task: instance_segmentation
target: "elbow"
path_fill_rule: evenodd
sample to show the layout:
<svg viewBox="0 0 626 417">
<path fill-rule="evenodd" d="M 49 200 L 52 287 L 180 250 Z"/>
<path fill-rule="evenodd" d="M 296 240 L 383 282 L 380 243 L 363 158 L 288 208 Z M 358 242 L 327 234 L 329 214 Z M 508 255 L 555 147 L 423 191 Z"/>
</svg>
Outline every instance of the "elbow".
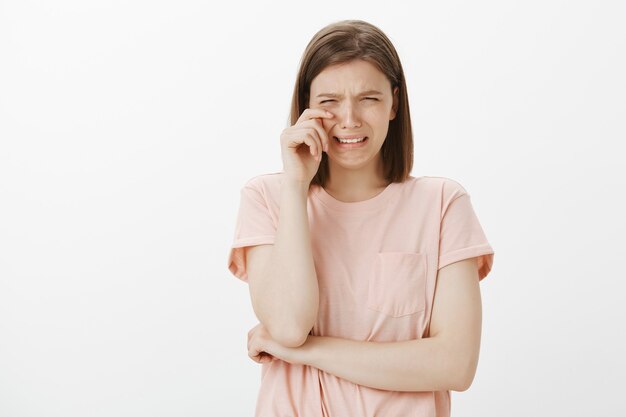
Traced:
<svg viewBox="0 0 626 417">
<path fill-rule="evenodd" d="M 302 346 L 307 340 L 313 327 L 313 324 L 309 325 L 304 325 L 291 321 L 288 323 L 283 322 L 273 323 L 275 326 L 267 326 L 269 333 L 274 341 L 285 347 L 294 348 Z"/>
<path fill-rule="evenodd" d="M 281 345 L 285 347 L 294 348 L 302 346 L 306 341 L 311 331 L 304 332 L 293 328 L 289 329 L 283 328 L 274 332 L 270 332 L 274 340 Z"/>
<path fill-rule="evenodd" d="M 282 346 L 287 347 L 296 348 L 303 345 L 306 341 L 309 335 L 313 325 L 309 326 L 307 330 L 303 330 L 307 327 L 294 324 L 292 319 L 287 322 L 280 320 L 274 321 L 261 318 L 259 314 L 256 314 L 257 310 L 255 308 L 255 313 L 258 319 L 264 326 L 273 340 Z"/>
<path fill-rule="evenodd" d="M 471 386 L 475 376 L 477 366 L 474 361 L 466 361 L 464 366 L 458 367 L 455 373 L 455 379 L 452 383 L 452 390 L 456 391 L 461 392 L 467 391 Z"/>
<path fill-rule="evenodd" d="M 463 392 L 467 390 L 468 390 L 471 385 L 473 378 L 469 378 L 465 377 L 466 378 L 459 378 L 459 380 L 455 382 L 454 387 L 453 385 L 452 390 L 459 392 Z"/>
<path fill-rule="evenodd" d="M 315 322 L 309 319 L 310 320 L 303 320 L 300 322 L 293 320 L 288 321 L 290 322 L 275 323 L 276 325 L 270 331 L 271 336 L 276 342 L 285 347 L 293 348 L 297 348 L 303 345 L 307 340 L 309 335 L 310 335 Z M 312 317 L 316 317 L 317 313 Z"/>
</svg>

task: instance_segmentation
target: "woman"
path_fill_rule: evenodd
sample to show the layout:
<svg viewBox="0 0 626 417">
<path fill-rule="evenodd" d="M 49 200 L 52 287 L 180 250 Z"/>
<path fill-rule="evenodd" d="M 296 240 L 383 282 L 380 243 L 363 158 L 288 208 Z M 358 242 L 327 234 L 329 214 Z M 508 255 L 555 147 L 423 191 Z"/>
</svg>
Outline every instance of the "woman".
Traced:
<svg viewBox="0 0 626 417">
<path fill-rule="evenodd" d="M 450 390 L 466 391 L 475 375 L 480 344 L 481 306 L 479 283 L 491 270 L 494 253 L 473 210 L 468 192 L 456 181 L 443 177 L 412 177 L 413 145 L 406 85 L 401 63 L 391 42 L 377 27 L 358 19 L 334 23 L 317 32 L 304 52 L 294 91 L 290 126 L 280 134 L 283 171 L 255 176 L 243 186 L 234 240 L 227 263 L 232 274 L 248 283 L 254 311 L 260 322 L 248 334 L 248 356 L 262 365 L 262 379 L 255 416 L 387 416 L 448 416 L 450 412 Z"/>
</svg>

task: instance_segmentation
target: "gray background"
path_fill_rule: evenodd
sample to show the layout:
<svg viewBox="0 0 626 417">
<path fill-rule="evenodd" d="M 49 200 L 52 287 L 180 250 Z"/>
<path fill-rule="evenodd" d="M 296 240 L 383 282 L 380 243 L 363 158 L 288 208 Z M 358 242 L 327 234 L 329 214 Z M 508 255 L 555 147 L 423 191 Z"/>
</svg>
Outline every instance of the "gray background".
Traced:
<svg viewBox="0 0 626 417">
<path fill-rule="evenodd" d="M 449 176 L 464 185 L 496 255 L 493 270 L 482 283 L 483 325 L 480 361 L 476 377 L 469 391 L 452 393 L 452 416 L 625 416 L 622 398 L 626 368 L 623 294 L 626 221 L 624 154 L 626 102 L 626 3 L 622 1 L 472 1 L 394 3 L 357 1 L 297 3 L 175 1 L 17 1 L 0 2 L 0 416 L 252 416 L 260 380 L 260 365 L 247 358 L 246 333 L 257 321 L 251 308 L 247 286 L 229 273 L 225 263 L 233 235 L 241 185 L 252 176 L 282 170 L 279 137 L 287 122 L 291 95 L 300 56 L 313 34 L 328 23 L 344 19 L 364 19 L 383 29 L 399 51 L 407 78 L 415 139 L 414 175 Z"/>
</svg>

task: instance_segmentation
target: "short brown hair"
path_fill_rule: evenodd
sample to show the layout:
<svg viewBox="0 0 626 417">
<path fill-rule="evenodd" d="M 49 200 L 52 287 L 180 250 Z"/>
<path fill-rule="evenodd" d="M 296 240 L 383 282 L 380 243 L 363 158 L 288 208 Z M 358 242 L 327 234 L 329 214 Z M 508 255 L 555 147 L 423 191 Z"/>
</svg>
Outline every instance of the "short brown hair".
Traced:
<svg viewBox="0 0 626 417">
<path fill-rule="evenodd" d="M 311 82 L 327 66 L 343 63 L 356 59 L 361 59 L 371 63 L 384 73 L 391 85 L 392 93 L 394 88 L 398 87 L 398 106 L 395 118 L 390 121 L 388 132 L 380 151 L 382 157 L 384 174 L 388 182 L 401 182 L 408 178 L 412 169 L 413 161 L 413 141 L 407 90 L 402 66 L 398 55 L 393 45 L 386 35 L 376 26 L 361 20 L 343 20 L 328 25 L 317 32 L 310 41 L 302 55 L 293 93 L 290 118 L 291 125 L 295 124 L 302 113 L 308 106 Z M 323 152 L 323 157 L 317 172 L 310 183 L 325 186 L 329 174 L 327 155 Z"/>
</svg>

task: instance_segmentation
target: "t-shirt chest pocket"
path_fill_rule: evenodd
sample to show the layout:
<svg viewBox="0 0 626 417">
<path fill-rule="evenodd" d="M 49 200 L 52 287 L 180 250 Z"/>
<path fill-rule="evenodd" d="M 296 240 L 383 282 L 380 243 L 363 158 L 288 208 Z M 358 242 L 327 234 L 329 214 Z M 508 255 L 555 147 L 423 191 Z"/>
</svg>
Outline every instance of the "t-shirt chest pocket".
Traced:
<svg viewBox="0 0 626 417">
<path fill-rule="evenodd" d="M 399 317 L 419 312 L 425 310 L 426 298 L 427 258 L 425 253 L 409 252 L 377 252 L 373 262 L 373 269 L 369 275 L 367 299 L 367 307 L 393 317 Z"/>
</svg>

